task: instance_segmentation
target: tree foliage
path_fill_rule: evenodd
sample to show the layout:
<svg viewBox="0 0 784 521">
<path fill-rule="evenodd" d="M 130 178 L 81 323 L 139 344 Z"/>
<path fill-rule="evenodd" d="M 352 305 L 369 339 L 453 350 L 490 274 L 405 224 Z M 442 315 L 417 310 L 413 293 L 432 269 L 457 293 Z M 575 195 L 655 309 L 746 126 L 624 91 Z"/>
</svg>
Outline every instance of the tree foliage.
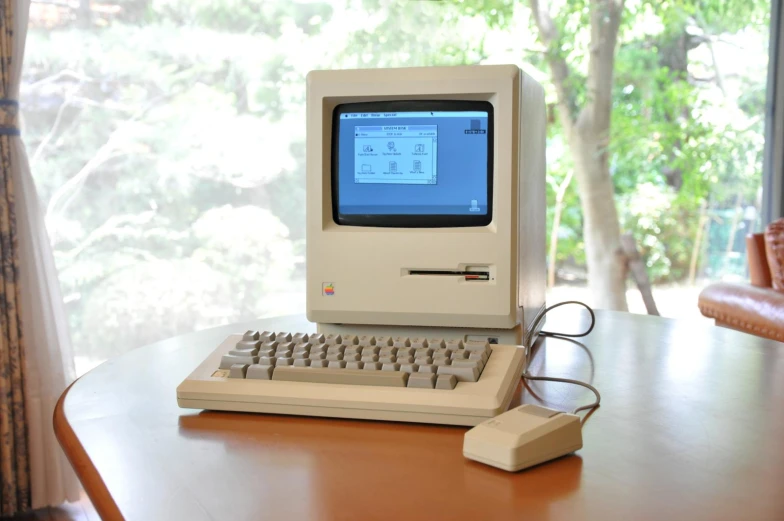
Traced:
<svg viewBox="0 0 784 521">
<path fill-rule="evenodd" d="M 548 228 L 551 224 L 555 194 L 575 164 L 566 145 L 547 57 L 553 51 L 570 65 L 570 104 L 585 105 L 589 1 L 555 0 L 551 3 L 559 41 L 548 50 L 541 45 L 527 5 L 509 0 L 418 2 L 395 0 L 281 2 L 224 0 L 118 0 L 94 6 L 88 17 L 56 4 L 33 4 L 23 79 L 24 135 L 53 241 L 75 342 L 81 353 L 115 354 L 142 343 L 199 327 L 260 316 L 300 308 L 304 270 L 304 75 L 315 68 L 422 66 L 515 62 L 545 85 L 551 118 L 548 133 Z M 768 3 L 758 0 L 627 0 L 616 59 L 609 155 L 621 229 L 635 233 L 655 281 L 677 281 L 686 276 L 702 205 L 728 212 L 758 203 L 762 154 Z M 566 189 L 556 252 L 558 271 L 566 279 L 582 276 L 585 259 L 581 210 L 574 182 Z"/>
</svg>

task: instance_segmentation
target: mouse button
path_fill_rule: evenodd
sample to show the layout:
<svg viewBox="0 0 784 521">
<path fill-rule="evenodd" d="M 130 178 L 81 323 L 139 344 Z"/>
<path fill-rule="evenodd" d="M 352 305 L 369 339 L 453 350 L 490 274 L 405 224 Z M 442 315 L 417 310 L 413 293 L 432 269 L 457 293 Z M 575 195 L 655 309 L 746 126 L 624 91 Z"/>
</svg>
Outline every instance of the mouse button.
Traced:
<svg viewBox="0 0 784 521">
<path fill-rule="evenodd" d="M 517 408 L 517 410 L 523 413 L 547 419 L 547 418 L 551 418 L 559 414 L 563 414 L 559 411 L 551 409 L 529 404 L 525 404 Z"/>
</svg>

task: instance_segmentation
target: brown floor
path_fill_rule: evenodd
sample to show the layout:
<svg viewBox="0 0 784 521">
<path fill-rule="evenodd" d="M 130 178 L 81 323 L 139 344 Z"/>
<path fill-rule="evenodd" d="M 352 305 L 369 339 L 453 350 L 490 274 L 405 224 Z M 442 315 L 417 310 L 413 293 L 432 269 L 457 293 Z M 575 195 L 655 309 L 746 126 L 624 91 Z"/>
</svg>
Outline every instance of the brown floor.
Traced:
<svg viewBox="0 0 784 521">
<path fill-rule="evenodd" d="M 12 517 L 1 517 L 0 521 L 100 521 L 100 518 L 94 508 L 86 494 L 82 491 L 80 498 L 77 502 L 71 503 L 65 503 L 57 507 L 51 507 L 30 512 Z"/>
</svg>

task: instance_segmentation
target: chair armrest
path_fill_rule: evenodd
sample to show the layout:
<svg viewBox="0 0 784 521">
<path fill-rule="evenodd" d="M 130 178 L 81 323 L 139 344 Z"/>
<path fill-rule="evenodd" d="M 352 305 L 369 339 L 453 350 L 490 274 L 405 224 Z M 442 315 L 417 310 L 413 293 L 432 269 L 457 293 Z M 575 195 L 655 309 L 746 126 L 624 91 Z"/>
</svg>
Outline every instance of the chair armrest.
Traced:
<svg viewBox="0 0 784 521">
<path fill-rule="evenodd" d="M 768 288 L 772 287 L 771 275 L 766 253 L 765 236 L 762 232 L 757 234 L 749 234 L 746 236 L 747 256 L 750 280 L 751 284 L 759 287 Z"/>
<path fill-rule="evenodd" d="M 774 290 L 784 291 L 784 217 L 772 222 L 766 227 L 765 236 L 767 262 L 771 276 L 771 284 Z"/>
<path fill-rule="evenodd" d="M 769 289 L 756 287 L 748 284 L 716 283 L 708 286 L 700 293 L 698 303 L 700 310 L 704 316 L 715 319 L 718 325 L 724 325 L 759 336 L 784 342 L 784 293 Z"/>
</svg>

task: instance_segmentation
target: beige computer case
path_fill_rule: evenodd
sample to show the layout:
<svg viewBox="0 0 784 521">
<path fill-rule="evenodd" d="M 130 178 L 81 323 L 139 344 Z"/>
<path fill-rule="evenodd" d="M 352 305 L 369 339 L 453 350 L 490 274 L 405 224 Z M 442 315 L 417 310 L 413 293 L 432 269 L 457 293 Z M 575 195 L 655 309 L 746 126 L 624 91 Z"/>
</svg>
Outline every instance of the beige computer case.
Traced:
<svg viewBox="0 0 784 521">
<path fill-rule="evenodd" d="M 517 331 L 517 340 L 545 303 L 545 108 L 542 86 L 515 65 L 362 70 L 312 71 L 307 77 L 307 317 L 325 330 L 342 325 L 354 331 L 378 331 L 379 326 L 426 333 L 431 327 L 446 331 Z M 337 226 L 332 217 L 331 168 L 332 112 L 337 104 L 400 99 L 442 100 L 447 99 L 490 101 L 494 108 L 494 178 L 492 223 L 485 227 L 421 229 L 376 228 Z M 458 277 L 408 275 L 408 269 L 463 269 L 474 266 L 488 266 L 493 280 L 469 282 Z"/>
</svg>

